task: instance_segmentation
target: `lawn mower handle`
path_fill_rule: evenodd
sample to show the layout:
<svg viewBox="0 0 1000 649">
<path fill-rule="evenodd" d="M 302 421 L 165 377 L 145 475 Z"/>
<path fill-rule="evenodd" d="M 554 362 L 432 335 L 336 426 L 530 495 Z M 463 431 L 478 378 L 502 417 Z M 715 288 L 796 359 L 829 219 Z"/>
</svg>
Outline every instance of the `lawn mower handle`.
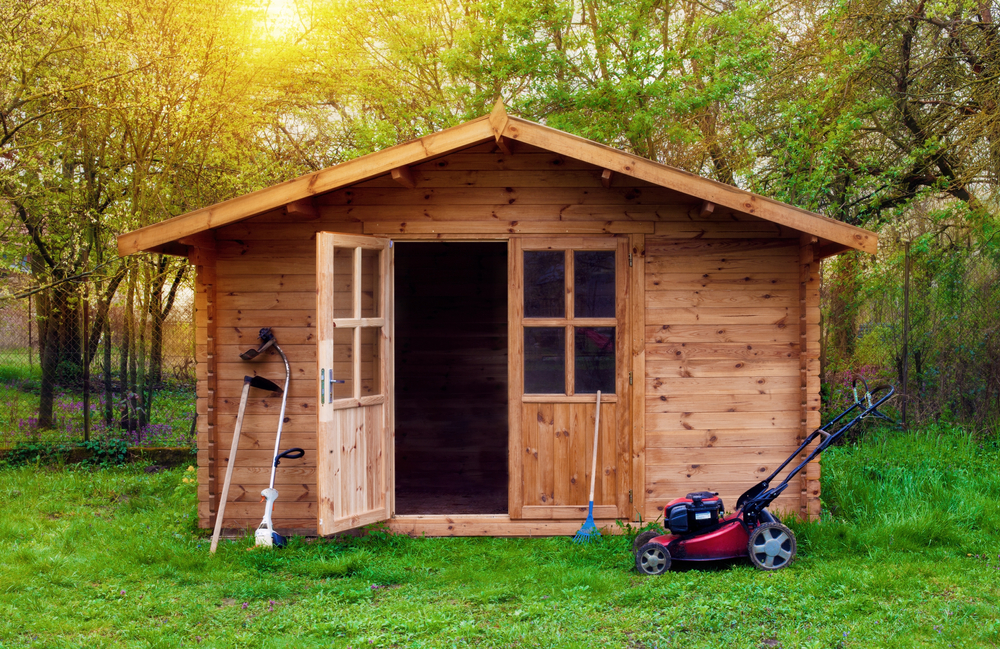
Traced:
<svg viewBox="0 0 1000 649">
<path fill-rule="evenodd" d="M 796 475 L 811 461 L 837 440 L 848 430 L 867 417 L 874 416 L 893 422 L 891 418 L 878 411 L 878 408 L 895 394 L 895 387 L 890 385 L 877 387 L 873 390 L 869 389 L 866 381 L 862 378 L 865 389 L 864 399 L 857 399 L 857 377 L 852 387 L 855 395 L 855 402 L 826 425 L 815 430 L 807 436 L 795 451 L 768 477 L 741 495 L 737 503 L 736 510 L 743 510 L 745 520 L 749 522 L 756 519 L 764 509 L 786 489 L 790 480 Z M 769 489 L 770 482 L 797 456 L 818 438 L 822 441 L 776 486 Z M 848 414 L 860 408 L 863 410 L 857 416 L 831 434 L 825 429 L 844 419 Z M 887 392 L 872 403 L 872 398 L 883 391 Z"/>
</svg>

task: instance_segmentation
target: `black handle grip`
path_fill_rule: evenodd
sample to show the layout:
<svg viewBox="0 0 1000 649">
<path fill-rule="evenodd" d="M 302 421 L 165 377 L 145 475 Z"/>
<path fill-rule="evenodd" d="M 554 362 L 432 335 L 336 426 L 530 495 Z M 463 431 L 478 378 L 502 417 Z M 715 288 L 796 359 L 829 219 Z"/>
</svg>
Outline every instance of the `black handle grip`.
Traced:
<svg viewBox="0 0 1000 649">
<path fill-rule="evenodd" d="M 274 466 L 276 467 L 280 464 L 280 460 L 284 458 L 291 459 L 298 459 L 303 457 L 305 453 L 303 449 L 299 448 L 291 448 L 277 455 L 274 461 Z"/>
</svg>

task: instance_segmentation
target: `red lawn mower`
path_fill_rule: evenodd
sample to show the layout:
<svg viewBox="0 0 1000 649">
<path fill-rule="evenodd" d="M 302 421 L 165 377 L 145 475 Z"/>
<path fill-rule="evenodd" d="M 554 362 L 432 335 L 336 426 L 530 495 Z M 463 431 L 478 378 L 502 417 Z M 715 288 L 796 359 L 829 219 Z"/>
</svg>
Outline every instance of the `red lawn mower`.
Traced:
<svg viewBox="0 0 1000 649">
<path fill-rule="evenodd" d="M 859 399 L 858 378 L 853 383 L 854 403 L 824 427 L 814 430 L 802 443 L 772 474 L 742 494 L 738 500 L 735 513 L 725 518 L 723 504 L 717 493 L 707 491 L 691 493 L 670 502 L 664 507 L 664 523 L 670 534 L 650 529 L 638 535 L 633 546 L 637 571 L 649 575 L 659 575 L 669 570 L 673 561 L 693 562 L 710 561 L 749 557 L 754 566 L 762 570 L 777 570 L 788 566 L 796 556 L 796 541 L 793 532 L 774 517 L 766 508 L 788 487 L 791 479 L 847 431 L 866 418 L 875 417 L 896 423 L 877 409 L 894 395 L 895 387 L 883 386 L 870 390 L 862 378 L 864 393 Z M 770 482 L 817 438 L 820 443 L 776 486 L 770 487 Z M 861 412 L 833 433 L 826 431 L 857 410 Z"/>
</svg>

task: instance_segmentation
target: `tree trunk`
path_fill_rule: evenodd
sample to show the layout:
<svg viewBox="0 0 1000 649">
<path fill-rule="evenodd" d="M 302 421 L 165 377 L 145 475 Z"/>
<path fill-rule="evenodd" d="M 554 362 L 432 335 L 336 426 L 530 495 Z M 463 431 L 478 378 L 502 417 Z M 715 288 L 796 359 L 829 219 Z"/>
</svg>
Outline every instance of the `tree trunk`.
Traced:
<svg viewBox="0 0 1000 649">
<path fill-rule="evenodd" d="M 104 386 L 104 422 L 107 429 L 111 429 L 113 418 L 113 409 L 112 372 L 111 365 L 112 361 L 111 340 L 111 331 L 110 318 L 106 317 L 104 321 L 103 372 Z"/>
<path fill-rule="evenodd" d="M 132 346 L 132 328 L 134 316 L 135 271 L 133 267 L 129 271 L 129 275 L 124 313 L 122 339 L 120 348 L 119 391 L 122 398 L 126 399 L 130 391 L 129 376 L 130 359 Z"/>
<path fill-rule="evenodd" d="M 140 407 L 138 414 L 138 423 L 140 431 L 148 424 L 148 405 L 144 402 L 147 370 L 147 338 L 149 306 L 151 302 L 151 279 L 148 267 L 143 272 L 144 297 L 140 300 L 140 309 L 141 317 L 138 323 L 138 341 L 135 363 L 137 375 L 133 377 L 134 390 L 140 397 L 139 401 Z"/>
</svg>

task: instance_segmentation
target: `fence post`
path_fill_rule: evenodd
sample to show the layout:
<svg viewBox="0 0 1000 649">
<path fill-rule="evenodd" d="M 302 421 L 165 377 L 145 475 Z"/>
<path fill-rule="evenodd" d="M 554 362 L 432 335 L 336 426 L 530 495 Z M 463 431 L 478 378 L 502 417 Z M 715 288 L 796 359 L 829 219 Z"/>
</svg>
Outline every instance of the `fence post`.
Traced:
<svg viewBox="0 0 1000 649">
<path fill-rule="evenodd" d="M 28 351 L 29 369 L 33 369 L 32 349 L 33 345 L 32 326 L 32 295 L 28 294 L 28 315 L 27 319 L 28 321 Z"/>
<path fill-rule="evenodd" d="M 88 442 L 90 438 L 91 419 L 90 414 L 90 355 L 88 329 L 89 319 L 89 286 L 85 284 L 83 298 L 83 385 L 84 442 Z"/>
<path fill-rule="evenodd" d="M 908 352 L 909 326 L 909 294 L 910 272 L 910 241 L 904 241 L 904 286 L 903 325 L 902 370 L 902 395 L 901 418 L 904 429 L 908 428 L 907 417 L 908 387 Z"/>
</svg>

